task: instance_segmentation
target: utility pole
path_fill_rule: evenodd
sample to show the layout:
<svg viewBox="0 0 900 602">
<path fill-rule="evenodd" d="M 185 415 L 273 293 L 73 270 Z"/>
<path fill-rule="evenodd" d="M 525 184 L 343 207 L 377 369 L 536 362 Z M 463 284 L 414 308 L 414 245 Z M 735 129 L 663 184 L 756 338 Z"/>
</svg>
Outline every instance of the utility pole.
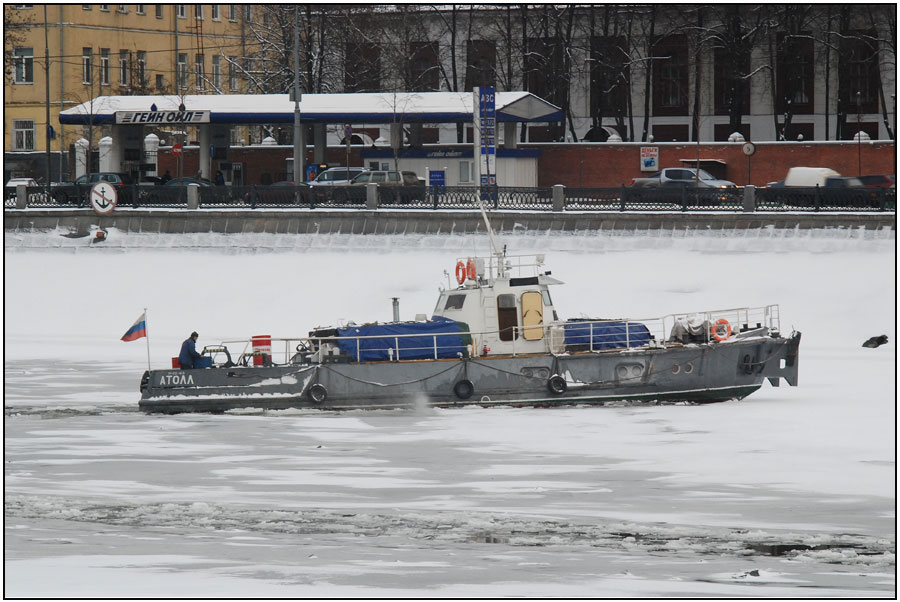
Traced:
<svg viewBox="0 0 900 602">
<path fill-rule="evenodd" d="M 294 181 L 296 189 L 297 204 L 299 204 L 300 192 L 300 185 L 304 181 L 305 161 L 305 146 L 302 142 L 300 115 L 300 104 L 301 96 L 299 78 L 300 63 L 299 58 L 299 14 L 298 7 L 295 3 L 294 18 L 294 95 L 293 160 Z"/>
<path fill-rule="evenodd" d="M 50 148 L 51 140 L 50 108 L 50 71 L 49 40 L 47 10 L 46 3 L 43 8 L 44 12 L 45 53 L 45 118 L 46 122 L 45 133 L 46 155 L 46 191 L 47 199 L 50 200 L 51 162 L 51 152 Z"/>
</svg>

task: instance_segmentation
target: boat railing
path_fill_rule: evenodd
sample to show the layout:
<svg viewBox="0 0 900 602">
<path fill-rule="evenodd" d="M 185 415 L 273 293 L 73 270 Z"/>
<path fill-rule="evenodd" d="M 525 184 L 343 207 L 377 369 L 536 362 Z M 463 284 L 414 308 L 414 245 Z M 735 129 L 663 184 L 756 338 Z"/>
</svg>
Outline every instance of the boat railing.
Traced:
<svg viewBox="0 0 900 602">
<path fill-rule="evenodd" d="M 544 265 L 544 254 L 533 254 L 531 255 L 506 255 L 482 257 L 478 256 L 461 257 L 456 260 L 466 265 L 469 259 L 484 263 L 485 274 L 492 278 L 511 273 L 521 276 L 536 276 L 540 274 Z"/>
<path fill-rule="evenodd" d="M 579 326 L 587 329 L 581 333 L 584 344 L 577 349 L 591 352 L 679 342 L 672 335 L 677 324 L 691 323 L 699 334 L 694 337 L 693 342 L 710 342 L 715 338 L 726 340 L 735 334 L 762 329 L 767 333 L 780 331 L 780 316 L 778 304 L 759 307 L 748 307 L 689 313 L 673 314 L 655 318 L 603 319 L 583 319 L 517 328 L 517 336 L 513 338 L 510 354 L 514 355 L 538 352 L 533 341 L 523 341 L 522 336 L 527 329 L 542 328 L 542 337 L 536 340 L 546 340 L 552 353 L 563 353 L 572 342 L 565 341 L 565 329 Z M 336 350 L 338 339 L 350 344 L 356 353 L 351 356 L 332 356 L 332 361 L 342 358 L 360 362 L 364 352 L 383 352 L 389 361 L 401 361 L 403 354 L 418 353 L 418 359 L 434 359 L 447 358 L 446 349 L 460 350 L 460 336 L 471 336 L 472 345 L 462 345 L 464 351 L 456 355 L 466 357 L 478 356 L 481 343 L 496 338 L 500 331 L 487 332 L 344 336 L 269 338 L 267 350 L 254 346 L 253 340 L 223 341 L 223 345 L 244 345 L 238 364 L 265 355 L 275 364 L 297 363 L 307 361 L 319 352 L 319 361 L 323 361 L 322 349 Z M 362 347 L 362 340 L 389 340 L 393 344 L 383 348 Z M 401 347 L 401 339 L 418 339 L 422 344 L 415 345 L 405 344 Z M 275 346 L 283 345 L 283 351 L 274 351 Z M 446 337 L 455 337 L 450 344 L 446 344 Z M 608 332 L 610 325 L 615 325 L 617 330 Z"/>
</svg>

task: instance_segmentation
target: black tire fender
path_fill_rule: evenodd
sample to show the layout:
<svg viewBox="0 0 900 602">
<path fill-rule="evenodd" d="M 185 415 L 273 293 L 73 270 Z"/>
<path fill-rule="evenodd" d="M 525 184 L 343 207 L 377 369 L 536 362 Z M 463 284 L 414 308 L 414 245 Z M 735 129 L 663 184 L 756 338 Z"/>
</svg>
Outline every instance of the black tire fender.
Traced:
<svg viewBox="0 0 900 602">
<path fill-rule="evenodd" d="M 474 393 L 474 384 L 469 379 L 462 379 L 454 384 L 453 391 L 457 398 L 464 400 L 471 398 Z"/>
<path fill-rule="evenodd" d="M 547 388 L 552 394 L 559 395 L 563 393 L 567 390 L 567 384 L 564 378 L 558 374 L 554 374 L 548 379 L 547 384 Z"/>
<path fill-rule="evenodd" d="M 314 403 L 319 404 L 323 402 L 327 399 L 327 389 L 321 383 L 316 383 L 311 385 L 307 391 L 307 398 Z"/>
</svg>

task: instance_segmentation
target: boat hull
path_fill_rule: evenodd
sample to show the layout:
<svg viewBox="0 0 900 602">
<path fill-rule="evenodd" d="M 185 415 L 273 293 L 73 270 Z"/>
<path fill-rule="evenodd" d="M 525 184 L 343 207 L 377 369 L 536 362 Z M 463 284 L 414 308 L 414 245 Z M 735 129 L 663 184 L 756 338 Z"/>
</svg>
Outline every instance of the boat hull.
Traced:
<svg viewBox="0 0 900 602">
<path fill-rule="evenodd" d="M 556 406 L 578 404 L 602 404 L 619 401 L 678 401 L 702 403 L 741 399 L 759 389 L 767 378 L 776 387 L 783 377 L 790 385 L 797 385 L 799 332 L 790 337 L 754 336 L 717 343 L 652 347 L 614 351 L 524 355 L 413 361 L 301 364 L 261 367 L 225 367 L 191 370 L 155 370 L 145 373 L 141 386 L 142 398 L 139 405 L 143 411 L 166 413 L 197 412 L 221 412 L 242 408 L 278 409 L 311 408 L 330 410 L 408 408 L 427 406 L 448 407 L 475 404 L 485 406 Z"/>
</svg>

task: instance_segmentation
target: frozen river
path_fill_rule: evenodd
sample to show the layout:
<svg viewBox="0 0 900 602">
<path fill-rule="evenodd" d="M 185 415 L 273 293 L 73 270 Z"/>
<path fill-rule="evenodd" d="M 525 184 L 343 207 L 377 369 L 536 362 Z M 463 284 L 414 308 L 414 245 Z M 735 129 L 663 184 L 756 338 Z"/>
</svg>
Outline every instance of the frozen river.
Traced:
<svg viewBox="0 0 900 602">
<path fill-rule="evenodd" d="M 400 297 L 402 319 L 430 311 L 458 255 L 486 254 L 487 238 L 476 236 L 150 236 L 115 232 L 101 245 L 52 233 L 5 236 L 5 595 L 13 597 L 355 597 L 650 596 L 895 597 L 896 277 L 894 233 L 839 230 L 757 232 L 526 234 L 501 236 L 511 254 L 544 253 L 555 277 L 568 283 L 552 291 L 560 316 L 649 317 L 667 313 L 780 303 L 783 331 L 801 330 L 800 387 L 764 387 L 743 401 L 701 406 L 640 404 L 549 409 L 432 409 L 335 413 L 308 411 L 234 412 L 223 415 L 148 416 L 137 412 L 138 381 L 148 362 L 145 340 L 125 344 L 118 339 L 147 306 L 151 363 L 163 367 L 192 329 L 200 332 L 200 345 L 252 335 L 297 336 L 329 323 L 391 319 L 391 297 Z M 892 337 L 888 345 L 869 350 L 860 343 L 880 333 Z"/>
</svg>

